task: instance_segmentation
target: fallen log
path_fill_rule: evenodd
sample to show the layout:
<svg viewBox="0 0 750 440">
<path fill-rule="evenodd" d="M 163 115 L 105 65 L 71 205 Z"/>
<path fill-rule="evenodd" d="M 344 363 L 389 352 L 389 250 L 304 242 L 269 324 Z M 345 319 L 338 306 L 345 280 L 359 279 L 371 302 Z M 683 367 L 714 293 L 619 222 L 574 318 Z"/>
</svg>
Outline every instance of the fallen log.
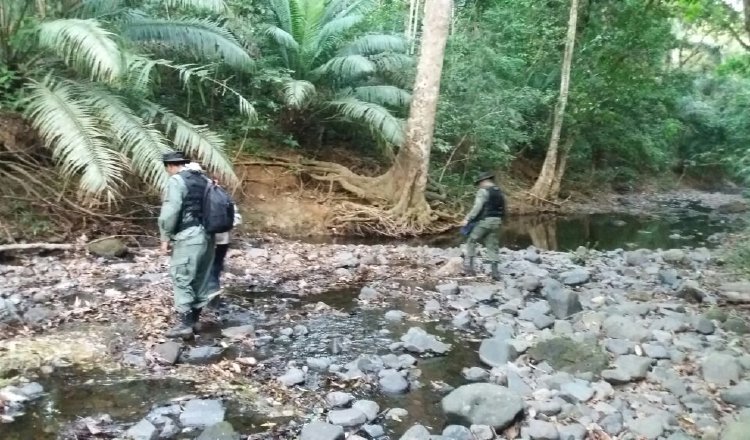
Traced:
<svg viewBox="0 0 750 440">
<path fill-rule="evenodd" d="M 71 250 L 75 248 L 75 245 L 71 244 L 40 243 L 23 243 L 21 244 L 12 244 L 0 245 L 0 252 L 10 251 L 27 250 L 37 249 L 44 250 Z"/>
</svg>

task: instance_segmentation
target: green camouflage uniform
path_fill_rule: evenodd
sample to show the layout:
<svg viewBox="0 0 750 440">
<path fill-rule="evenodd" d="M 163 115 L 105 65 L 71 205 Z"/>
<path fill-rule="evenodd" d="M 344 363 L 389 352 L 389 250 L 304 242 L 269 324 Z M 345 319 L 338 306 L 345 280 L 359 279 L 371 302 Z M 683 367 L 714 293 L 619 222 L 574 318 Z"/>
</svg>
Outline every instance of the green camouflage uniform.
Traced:
<svg viewBox="0 0 750 440">
<path fill-rule="evenodd" d="M 472 230 L 466 242 L 466 257 L 473 259 L 476 255 L 476 244 L 482 241 L 486 249 L 486 261 L 490 263 L 498 263 L 499 232 L 502 221 L 500 217 L 488 217 L 478 221 Z M 480 215 L 489 197 L 489 191 L 485 188 L 480 188 L 477 193 L 473 207 L 466 217 L 468 223 Z"/>
<path fill-rule="evenodd" d="M 188 192 L 187 187 L 182 177 L 176 174 L 169 178 L 158 222 L 162 241 L 172 241 L 172 248 L 170 273 L 173 281 L 175 309 L 180 313 L 203 308 L 208 303 L 208 283 L 214 255 L 214 239 L 213 235 L 206 234 L 202 226 L 191 226 L 179 232 L 176 232 L 180 223 L 186 224 L 193 221 L 192 215 L 182 210 L 183 201 Z"/>
</svg>

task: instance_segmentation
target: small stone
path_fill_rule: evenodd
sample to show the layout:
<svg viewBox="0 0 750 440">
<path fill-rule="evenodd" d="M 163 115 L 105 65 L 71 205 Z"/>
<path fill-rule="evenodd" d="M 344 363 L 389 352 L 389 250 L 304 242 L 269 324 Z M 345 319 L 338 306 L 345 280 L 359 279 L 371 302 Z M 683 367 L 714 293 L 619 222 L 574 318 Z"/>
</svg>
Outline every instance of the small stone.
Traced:
<svg viewBox="0 0 750 440">
<path fill-rule="evenodd" d="M 400 438 L 400 440 L 430 440 L 431 436 L 428 430 L 422 425 L 417 424 L 408 429 Z"/>
<path fill-rule="evenodd" d="M 459 293 L 459 286 L 457 282 L 448 282 L 450 283 L 440 284 L 435 287 L 436 291 L 445 296 L 450 295 L 454 295 Z"/>
<path fill-rule="evenodd" d="M 580 424 L 574 424 L 572 425 L 561 426 L 558 428 L 559 436 L 559 440 L 584 440 L 588 433 L 586 427 Z"/>
<path fill-rule="evenodd" d="M 630 376 L 631 380 L 644 379 L 648 373 L 649 369 L 651 368 L 652 360 L 649 358 L 632 355 L 624 355 L 618 357 L 615 361 L 616 368 L 624 372 Z"/>
<path fill-rule="evenodd" d="M 335 391 L 327 394 L 325 399 L 327 404 L 329 408 L 333 408 L 344 407 L 350 404 L 354 400 L 354 396 L 349 393 L 339 391 Z"/>
<path fill-rule="evenodd" d="M 441 306 L 439 302 L 437 300 L 431 299 L 432 300 L 427 300 L 425 303 L 424 311 L 429 314 L 430 313 L 435 313 L 440 311 L 441 310 Z"/>
<path fill-rule="evenodd" d="M 608 434 L 614 436 L 618 435 L 624 429 L 622 413 L 618 412 L 604 417 L 599 423 L 602 428 Z"/>
<path fill-rule="evenodd" d="M 474 440 L 474 437 L 471 431 L 467 427 L 459 425 L 448 425 L 443 431 L 442 435 L 444 439 L 449 440 Z"/>
<path fill-rule="evenodd" d="M 581 268 L 577 268 L 570 271 L 564 272 L 560 274 L 561 279 L 563 284 L 572 286 L 576 286 L 584 284 L 588 282 L 590 278 L 590 273 L 585 269 Z"/>
<path fill-rule="evenodd" d="M 138 440 L 153 440 L 157 438 L 158 434 L 158 430 L 152 423 L 145 419 L 141 419 L 138 423 L 134 425 L 126 431 L 125 435 L 127 439 Z"/>
<path fill-rule="evenodd" d="M 534 440 L 559 440 L 559 434 L 556 425 L 552 423 L 539 420 L 531 420 L 529 426 L 528 431 L 528 435 Z"/>
<path fill-rule="evenodd" d="M 691 280 L 685 280 L 680 287 L 676 293 L 678 297 L 683 299 L 689 302 L 696 303 L 702 303 L 706 296 L 706 292 L 702 290 L 700 286 L 697 281 Z"/>
<path fill-rule="evenodd" d="M 360 410 L 353 408 L 348 409 L 333 410 L 328 413 L 328 421 L 332 424 L 347 427 L 357 426 L 367 422 L 367 417 Z"/>
<path fill-rule="evenodd" d="M 378 291 L 373 288 L 369 286 L 364 286 L 360 291 L 359 298 L 360 300 L 369 301 L 376 300 L 379 296 L 379 295 Z"/>
<path fill-rule="evenodd" d="M 489 377 L 489 373 L 487 370 L 477 367 L 472 367 L 470 368 L 464 368 L 462 371 L 462 376 L 469 381 L 473 382 L 486 381 Z"/>
<path fill-rule="evenodd" d="M 447 416 L 449 422 L 455 419 L 460 424 L 468 424 L 489 425 L 500 431 L 513 422 L 519 413 L 523 412 L 524 404 L 521 398 L 504 387 L 488 383 L 474 383 L 456 388 L 442 400 L 442 407 Z"/>
<path fill-rule="evenodd" d="M 391 408 L 386 414 L 386 418 L 390 420 L 400 421 L 404 418 L 408 416 L 408 411 L 402 408 Z"/>
<path fill-rule="evenodd" d="M 621 339 L 608 339 L 605 344 L 608 351 L 618 355 L 623 355 L 628 354 L 633 352 L 635 344 L 633 342 Z"/>
<path fill-rule="evenodd" d="M 380 374 L 379 384 L 382 391 L 387 394 L 398 394 L 406 392 L 409 387 L 409 385 L 405 378 L 397 371 L 392 369 L 382 370 Z"/>
<path fill-rule="evenodd" d="M 476 440 L 491 440 L 495 438 L 494 432 L 493 432 L 491 427 L 486 425 L 471 425 L 469 429 L 474 436 Z"/>
<path fill-rule="evenodd" d="M 679 249 L 669 249 L 671 250 L 663 251 L 661 255 L 663 260 L 668 263 L 675 264 L 679 264 L 685 262 L 686 258 L 686 255 L 684 251 Z"/>
<path fill-rule="evenodd" d="M 187 402 L 183 411 L 180 415 L 180 424 L 186 427 L 193 427 L 204 428 L 218 423 L 224 420 L 225 409 L 219 400 L 195 399 Z"/>
<path fill-rule="evenodd" d="M 306 382 L 305 381 L 305 373 L 301 369 L 295 368 L 290 368 L 284 375 L 277 378 L 278 381 L 283 385 L 289 387 Z"/>
<path fill-rule="evenodd" d="M 298 337 L 307 335 L 309 332 L 308 328 L 306 326 L 299 324 L 300 325 L 295 325 L 293 329 L 293 334 Z"/>
<path fill-rule="evenodd" d="M 750 382 L 743 381 L 738 384 L 722 391 L 720 395 L 723 401 L 741 407 L 750 407 Z"/>
<path fill-rule="evenodd" d="M 614 339 L 624 339 L 636 342 L 642 342 L 648 339 L 651 335 L 649 331 L 631 318 L 623 317 L 625 316 L 612 315 L 605 319 L 602 325 L 602 327 L 607 336 Z"/>
<path fill-rule="evenodd" d="M 43 306 L 34 306 L 27 310 L 23 315 L 23 320 L 29 325 L 34 326 L 38 326 L 42 325 L 50 319 L 55 313 L 51 310 Z"/>
<path fill-rule="evenodd" d="M 739 335 L 743 335 L 749 333 L 750 329 L 744 319 L 737 317 L 728 317 L 722 327 L 725 331 L 729 332 L 733 332 Z"/>
<path fill-rule="evenodd" d="M 608 382 L 615 385 L 624 384 L 629 382 L 633 379 L 629 374 L 621 370 L 617 369 L 609 369 L 601 372 L 602 378 Z"/>
<path fill-rule="evenodd" d="M 375 439 L 379 438 L 385 435 L 385 431 L 382 425 L 363 425 L 362 430 L 367 434 L 368 438 Z M 349 439 L 353 438 L 350 435 Z"/>
<path fill-rule="evenodd" d="M 344 430 L 342 427 L 319 421 L 313 421 L 303 426 L 300 437 L 300 440 L 344 440 Z"/>
<path fill-rule="evenodd" d="M 390 310 L 386 312 L 384 316 L 385 320 L 389 321 L 396 322 L 402 321 L 407 314 L 405 312 L 398 310 Z"/>
<path fill-rule="evenodd" d="M 327 357 L 318 357 L 316 358 L 307 358 L 306 363 L 308 367 L 312 370 L 319 371 L 327 371 L 333 361 Z"/>
<path fill-rule="evenodd" d="M 661 436 L 664 430 L 663 425 L 662 418 L 657 415 L 646 417 L 638 418 L 628 423 L 628 428 L 632 432 L 640 437 L 650 440 L 654 440 Z"/>
<path fill-rule="evenodd" d="M 704 380 L 720 386 L 726 386 L 738 382 L 741 375 L 741 366 L 735 357 L 729 354 L 715 353 L 710 353 L 700 362 Z"/>
<path fill-rule="evenodd" d="M 30 399 L 34 399 L 41 396 L 44 392 L 43 386 L 36 382 L 32 382 L 27 384 L 26 384 L 19 388 L 18 391 L 25 396 Z"/>
<path fill-rule="evenodd" d="M 254 335 L 255 329 L 252 324 L 245 325 L 239 326 L 222 329 L 221 333 L 224 337 L 237 340 L 246 338 Z"/>
<path fill-rule="evenodd" d="M 479 350 L 479 357 L 482 362 L 492 367 L 503 366 L 508 362 L 512 362 L 518 357 L 518 353 L 510 341 L 496 338 L 482 340 Z"/>
<path fill-rule="evenodd" d="M 695 328 L 698 333 L 705 335 L 709 335 L 715 333 L 715 327 L 714 322 L 704 317 L 698 317 L 695 322 Z"/>
<path fill-rule="evenodd" d="M 468 310 L 464 310 L 455 315 L 452 321 L 452 325 L 456 328 L 464 328 L 468 326 L 471 321 L 471 316 Z"/>
<path fill-rule="evenodd" d="M 559 319 L 564 319 L 583 310 L 577 293 L 565 289 L 555 281 L 555 282 L 547 284 L 542 291 L 543 296 L 544 295 L 548 302 L 553 314 Z"/>
<path fill-rule="evenodd" d="M 669 353 L 665 347 L 661 345 L 655 344 L 643 344 L 642 347 L 645 354 L 649 357 L 655 359 L 669 359 L 670 357 Z"/>
<path fill-rule="evenodd" d="M 207 428 L 198 436 L 196 440 L 239 440 L 240 435 L 234 431 L 234 429 L 229 422 L 223 421 Z"/>
<path fill-rule="evenodd" d="M 362 412 L 366 417 L 369 422 L 376 419 L 380 411 L 380 407 L 376 402 L 369 400 L 360 400 L 355 402 L 351 407 Z"/>
<path fill-rule="evenodd" d="M 107 239 L 95 241 L 88 244 L 87 247 L 88 251 L 98 256 L 103 257 L 112 258 L 116 257 L 119 258 L 125 256 L 129 252 L 127 248 L 121 240 L 114 238 L 107 238 Z"/>
<path fill-rule="evenodd" d="M 419 353 L 432 352 L 438 354 L 443 354 L 450 350 L 450 345 L 442 343 L 433 335 L 431 335 L 422 329 L 417 327 L 411 327 L 408 331 L 401 339 L 404 344 L 404 348 L 408 351 Z"/>
<path fill-rule="evenodd" d="M 560 388 L 561 396 L 572 403 L 584 403 L 591 399 L 594 395 L 594 390 L 589 386 L 588 382 L 577 380 L 576 381 L 565 383 Z"/>
</svg>

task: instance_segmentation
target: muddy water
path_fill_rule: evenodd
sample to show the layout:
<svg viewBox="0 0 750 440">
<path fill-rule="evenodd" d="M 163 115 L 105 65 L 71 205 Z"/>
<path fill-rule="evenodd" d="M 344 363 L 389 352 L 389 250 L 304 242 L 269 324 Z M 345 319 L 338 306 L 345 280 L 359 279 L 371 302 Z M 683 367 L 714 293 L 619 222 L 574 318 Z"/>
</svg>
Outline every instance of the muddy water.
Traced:
<svg viewBox="0 0 750 440">
<path fill-rule="evenodd" d="M 740 229 L 746 224 L 741 217 L 719 215 L 698 205 L 689 205 L 666 210 L 663 214 L 652 216 L 640 216 L 624 214 L 585 214 L 574 216 L 514 216 L 506 219 L 501 232 L 501 245 L 511 249 L 521 249 L 532 245 L 540 249 L 568 251 L 584 246 L 604 250 L 636 248 L 663 249 L 687 246 L 694 247 L 714 247 L 718 242 L 715 235 Z M 304 237 L 302 241 L 346 244 L 393 244 L 426 245 L 437 247 L 453 247 L 462 244 L 463 238 L 456 230 L 445 234 L 406 240 L 384 240 L 379 238 L 361 237 Z"/>
</svg>

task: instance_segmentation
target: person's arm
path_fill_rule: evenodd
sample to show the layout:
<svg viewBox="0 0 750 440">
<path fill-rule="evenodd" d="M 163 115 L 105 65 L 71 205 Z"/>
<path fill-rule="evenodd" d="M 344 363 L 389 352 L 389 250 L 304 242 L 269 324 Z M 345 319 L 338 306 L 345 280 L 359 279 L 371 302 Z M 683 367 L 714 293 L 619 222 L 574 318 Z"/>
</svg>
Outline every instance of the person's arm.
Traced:
<svg viewBox="0 0 750 440">
<path fill-rule="evenodd" d="M 481 212 L 488 198 L 488 193 L 486 189 L 480 188 L 477 193 L 474 204 L 472 208 L 465 218 L 465 223 L 469 223 L 475 219 Z"/>
<path fill-rule="evenodd" d="M 180 177 L 172 176 L 168 180 L 164 198 L 158 220 L 158 224 L 162 245 L 169 242 L 171 238 L 175 233 L 180 219 L 184 195 L 183 190 L 186 188 Z"/>
</svg>

